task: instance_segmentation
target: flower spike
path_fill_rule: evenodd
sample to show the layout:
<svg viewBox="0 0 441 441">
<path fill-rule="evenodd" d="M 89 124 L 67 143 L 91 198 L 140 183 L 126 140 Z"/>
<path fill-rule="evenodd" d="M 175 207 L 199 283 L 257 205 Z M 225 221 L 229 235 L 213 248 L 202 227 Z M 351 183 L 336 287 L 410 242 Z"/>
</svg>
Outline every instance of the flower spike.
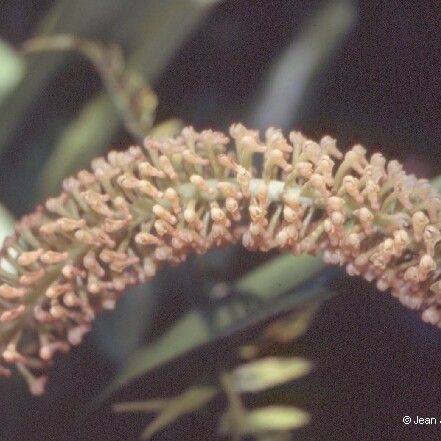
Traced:
<svg viewBox="0 0 441 441">
<path fill-rule="evenodd" d="M 262 140 L 258 132 L 237 124 L 230 128 L 231 141 L 225 134 L 208 130 L 198 133 L 192 128 L 184 128 L 177 138 L 146 139 L 143 147 L 131 147 L 125 152 L 110 152 L 107 157 L 92 161 L 92 171 L 83 171 L 63 182 L 63 192 L 17 223 L 14 234 L 6 239 L 0 252 L 0 375 L 10 375 L 10 367 L 15 366 L 24 377 L 33 393 L 42 394 L 46 380 L 45 369 L 51 365 L 55 354 L 81 342 L 97 312 L 113 308 L 118 297 L 129 285 L 148 282 L 164 264 L 178 265 L 190 253 L 202 254 L 211 248 L 239 242 L 251 250 L 267 251 L 274 249 L 296 253 L 322 254 L 325 262 L 345 266 L 348 273 L 376 281 L 379 290 L 389 289 L 405 306 L 421 310 L 423 320 L 441 327 L 441 216 L 441 197 L 425 180 L 406 175 L 398 161 L 388 161 L 378 152 L 368 158 L 366 149 L 358 144 L 343 155 L 332 138 L 326 135 L 319 143 L 306 139 L 300 132 L 291 132 L 288 141 L 279 129 L 269 128 Z M 260 172 L 254 167 L 256 156 L 262 156 Z"/>
</svg>

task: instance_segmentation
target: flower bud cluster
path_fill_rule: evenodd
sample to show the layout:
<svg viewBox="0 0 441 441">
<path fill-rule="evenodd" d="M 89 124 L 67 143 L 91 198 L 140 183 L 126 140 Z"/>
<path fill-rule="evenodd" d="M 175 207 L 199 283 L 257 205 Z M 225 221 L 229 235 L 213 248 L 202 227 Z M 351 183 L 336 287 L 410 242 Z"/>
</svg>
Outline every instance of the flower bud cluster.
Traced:
<svg viewBox="0 0 441 441">
<path fill-rule="evenodd" d="M 277 249 L 294 253 L 322 254 L 326 263 L 344 265 L 348 273 L 376 281 L 379 290 L 388 290 L 406 306 L 421 310 L 423 320 L 437 325 L 441 324 L 440 214 L 441 198 L 426 180 L 406 175 L 398 161 L 388 161 L 377 152 L 368 159 L 364 147 L 356 145 L 344 155 L 337 147 L 335 140 L 326 135 L 318 142 L 306 139 L 300 132 L 291 132 L 287 140 L 279 129 L 269 128 L 262 140 L 257 132 L 236 123 L 230 129 L 231 140 L 225 134 L 208 130 L 198 133 L 189 126 L 176 138 L 146 139 L 144 147 L 131 147 L 125 152 L 111 151 L 106 158 L 97 158 L 92 162 L 91 171 L 83 171 L 64 181 L 61 195 L 48 201 L 17 223 L 14 234 L 4 242 L 0 257 L 0 375 L 9 375 L 11 365 L 15 365 L 27 381 L 33 394 L 42 394 L 46 382 L 45 369 L 51 365 L 54 355 L 80 343 L 98 311 L 113 308 L 118 297 L 129 285 L 148 282 L 162 265 L 179 265 L 191 253 L 203 254 L 211 248 L 239 242 L 251 250 L 267 251 Z"/>
</svg>

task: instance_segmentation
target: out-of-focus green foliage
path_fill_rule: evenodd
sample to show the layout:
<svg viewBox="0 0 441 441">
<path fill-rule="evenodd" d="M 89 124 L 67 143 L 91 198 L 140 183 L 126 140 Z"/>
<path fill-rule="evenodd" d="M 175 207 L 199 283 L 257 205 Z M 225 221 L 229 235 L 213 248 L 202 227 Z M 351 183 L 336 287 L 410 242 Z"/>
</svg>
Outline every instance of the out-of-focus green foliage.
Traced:
<svg viewBox="0 0 441 441">
<path fill-rule="evenodd" d="M 14 219 L 13 217 L 6 208 L 2 205 L 0 205 L 0 243 L 3 243 L 3 240 L 13 231 Z"/>
<path fill-rule="evenodd" d="M 213 5 L 220 0 L 146 0 L 80 0 L 73 2 L 66 0 L 57 1 L 38 26 L 35 35 L 46 36 L 61 33 L 74 35 L 78 37 L 97 39 L 131 47 L 130 66 L 142 72 L 149 81 L 153 80 L 160 72 L 185 38 Z M 8 96 L 6 101 L 0 105 L 0 152 L 5 148 L 11 136 L 23 121 L 25 112 L 53 75 L 69 58 L 65 53 L 55 54 L 40 54 L 32 56 L 22 79 L 17 86 Z M 108 131 L 115 135 L 118 124 L 109 124 Z M 104 149 L 108 147 L 105 143 Z"/>
<path fill-rule="evenodd" d="M 129 54 L 126 69 L 133 81 L 136 72 L 140 72 L 149 82 L 155 79 L 164 68 L 184 38 L 188 35 L 210 7 L 219 0 L 213 0 L 201 2 L 194 0 L 167 0 L 160 2 L 156 0 L 145 2 L 138 6 L 136 18 L 132 15 L 128 15 L 125 22 L 123 13 L 121 25 L 125 37 L 130 39 L 132 48 Z M 87 165 L 92 158 L 100 154 L 107 149 L 112 138 L 120 127 L 122 117 L 118 115 L 111 103 L 110 97 L 117 98 L 110 88 L 111 96 L 102 93 L 95 97 L 91 98 L 80 112 L 78 116 L 60 136 L 58 143 L 42 174 L 42 185 L 43 195 L 53 193 L 58 187 L 61 180 L 67 175 Z M 176 125 L 163 126 L 162 134 L 175 135 Z M 135 129 L 138 140 L 147 134 L 149 125 L 140 129 Z M 93 111 L 93 123 L 89 120 Z M 147 117 L 152 116 L 152 112 L 147 112 Z"/>
<path fill-rule="evenodd" d="M 240 392 L 258 392 L 302 377 L 308 374 L 312 369 L 312 365 L 310 361 L 299 357 L 268 357 L 261 360 L 250 362 L 237 367 L 234 371 L 235 380 L 237 387 Z"/>
<path fill-rule="evenodd" d="M 173 398 L 162 398 L 143 401 L 123 402 L 112 405 L 115 412 L 141 412 L 158 414 L 143 432 L 142 439 L 148 439 L 166 426 L 173 423 L 186 413 L 198 411 L 210 401 L 223 395 L 227 403 L 226 410 L 220 418 L 218 430 L 220 434 L 229 435 L 234 440 L 239 440 L 246 436 L 252 435 L 262 439 L 269 434 L 283 438 L 289 431 L 307 425 L 310 418 L 308 413 L 296 407 L 278 404 L 276 399 L 269 402 L 267 407 L 247 408 L 242 401 L 241 395 L 245 393 L 254 393 L 267 392 L 278 386 L 285 385 L 309 373 L 312 367 L 312 363 L 301 357 L 291 356 L 265 355 L 266 349 L 261 345 L 270 338 L 272 353 L 277 345 L 285 346 L 302 333 L 297 334 L 290 340 L 280 339 L 272 330 L 275 325 L 280 327 L 284 325 L 286 318 L 277 320 L 265 328 L 261 336 L 248 344 L 248 348 L 253 347 L 254 356 L 259 356 L 255 360 L 240 364 L 229 370 L 223 372 L 223 367 L 215 366 L 199 380 L 200 384 L 194 384 L 183 393 Z M 294 323 L 298 319 L 304 328 L 308 311 L 311 320 L 314 307 L 312 303 L 308 307 L 300 308 L 289 316 Z M 194 331 L 207 334 L 206 329 L 201 321 L 193 318 Z M 167 342 L 162 340 L 163 352 L 171 340 Z M 185 329 L 189 329 L 190 319 L 185 324 Z M 177 331 L 174 337 L 179 338 Z"/>
<path fill-rule="evenodd" d="M 127 362 L 123 370 L 117 377 L 108 392 L 110 392 L 132 380 L 183 354 L 188 351 L 209 342 L 211 332 L 201 312 L 196 310 L 192 310 L 186 314 L 168 331 L 159 339 L 146 347 L 137 350 Z"/>
<path fill-rule="evenodd" d="M 44 195 L 54 193 L 59 186 L 62 179 L 74 170 L 80 167 L 83 160 L 82 156 L 85 154 L 97 154 L 101 153 L 104 145 L 110 143 L 114 134 L 110 127 L 118 125 L 119 120 L 118 113 L 111 103 L 108 97 L 103 94 L 97 98 L 88 102 L 83 108 L 79 116 L 70 123 L 64 131 L 58 145 L 48 160 L 43 171 L 42 182 L 42 191 Z"/>
<path fill-rule="evenodd" d="M 258 408 L 245 412 L 241 419 L 241 424 L 238 428 L 240 439 L 244 436 L 257 435 L 268 432 L 273 432 L 288 431 L 300 428 L 307 424 L 310 420 L 309 414 L 298 408 L 290 406 L 267 406 L 269 407 Z M 237 432 L 232 422 L 233 416 L 231 413 L 226 413 L 221 421 L 220 430 L 221 433 L 235 436 Z"/>
<path fill-rule="evenodd" d="M 99 0 L 92 2 L 85 0 L 79 0 L 75 2 L 68 0 L 61 0 L 53 6 L 37 27 L 36 35 L 47 35 L 59 33 L 73 33 L 78 36 L 102 38 L 106 32 L 113 32 L 117 25 L 122 23 L 128 17 L 131 8 L 142 2 L 137 0 L 129 0 L 125 2 L 118 0 Z M 0 152 L 5 148 L 15 130 L 22 124 L 24 116 L 29 106 L 38 96 L 53 74 L 65 63 L 68 58 L 64 53 L 54 56 L 45 54 L 33 56 L 28 60 L 27 67 L 25 74 L 17 86 L 8 96 L 4 103 L 0 107 L 0 113 L 2 117 L 0 121 Z"/>
<path fill-rule="evenodd" d="M 7 43 L 0 39 L 0 106 L 5 96 L 13 89 L 21 78 L 24 72 L 24 61 L 21 56 L 14 51 Z M 3 243 L 4 239 L 13 231 L 14 219 L 7 209 L 7 208 L 0 204 L 0 243 Z"/>
<path fill-rule="evenodd" d="M 208 322 L 203 311 L 199 309 L 194 309 L 187 313 L 181 318 L 162 336 L 151 344 L 139 349 L 128 360 L 125 367 L 117 377 L 115 381 L 102 397 L 104 397 L 116 389 L 126 384 L 130 381 L 187 352 L 208 343 L 266 319 L 276 312 L 282 312 L 288 308 L 292 308 L 313 300 L 317 301 L 326 298 L 330 295 L 322 286 L 314 289 L 301 290 L 292 292 L 285 296 L 283 290 L 279 292 L 277 303 L 274 303 L 275 292 L 271 290 L 267 291 L 268 302 L 261 304 L 258 311 L 248 311 L 244 310 L 242 315 L 228 316 L 228 322 L 223 322 L 221 328 L 213 329 Z M 269 261 L 262 270 L 267 272 L 274 262 Z M 217 309 L 221 306 L 214 303 L 213 308 Z M 293 279 L 299 281 L 298 273 Z M 260 271 L 256 269 L 252 273 Z M 291 270 L 290 274 L 295 273 Z"/>
<path fill-rule="evenodd" d="M 441 192 L 441 175 L 432 180 L 432 182 L 431 182 L 434 187 L 438 189 L 437 190 Z"/>
<path fill-rule="evenodd" d="M 149 439 L 159 431 L 185 414 L 193 412 L 199 409 L 213 399 L 217 395 L 218 391 L 216 387 L 206 386 L 199 386 L 190 388 L 182 394 L 171 399 L 151 400 L 143 402 L 121 403 L 114 405 L 113 408 L 116 412 L 131 412 L 138 411 L 150 413 L 151 412 L 159 412 L 156 417 L 147 427 L 140 437 L 145 440 Z"/>
<path fill-rule="evenodd" d="M 157 104 L 157 97 L 138 72 L 128 68 L 118 48 L 114 46 L 107 46 L 94 42 L 67 35 L 34 38 L 25 43 L 24 48 L 27 53 L 32 53 L 44 51 L 77 51 L 89 59 L 93 64 L 100 75 L 107 90 L 111 103 L 103 95 L 87 103 L 80 115 L 66 130 L 58 146 L 48 161 L 43 174 L 43 186 L 49 193 L 59 186 L 60 180 L 74 169 L 85 165 L 84 161 L 98 155 L 104 147 L 106 142 L 110 142 L 113 135 L 112 126 L 116 128 L 119 121 L 124 121 L 127 130 L 140 144 L 152 128 Z"/>
<path fill-rule="evenodd" d="M 296 256 L 287 254 L 273 258 L 269 264 L 260 267 L 244 276 L 234 284 L 235 290 L 246 292 L 251 292 L 256 296 L 266 298 L 274 296 L 275 297 L 298 285 L 308 279 L 324 267 L 323 262 L 318 257 L 306 255 Z"/>
<path fill-rule="evenodd" d="M 25 64 L 21 55 L 17 53 L 4 41 L 0 39 L 0 104 L 6 95 L 16 86 L 23 76 L 25 68 Z"/>
<path fill-rule="evenodd" d="M 294 39 L 272 66 L 258 100 L 251 112 L 251 120 L 252 124 L 263 129 L 273 125 L 289 130 L 289 125 L 300 116 L 302 106 L 306 93 L 317 74 L 322 71 L 334 52 L 338 49 L 354 25 L 356 17 L 356 12 L 353 2 L 349 0 L 326 1 L 304 26 L 298 38 Z"/>
<path fill-rule="evenodd" d="M 26 42 L 23 46 L 23 50 L 27 53 L 33 53 L 51 51 L 76 51 L 89 59 L 92 63 L 102 79 L 114 106 L 118 111 L 120 118 L 125 124 L 127 130 L 138 142 L 142 142 L 152 126 L 157 105 L 157 97 L 139 73 L 128 68 L 120 49 L 116 46 L 106 46 L 99 43 L 69 35 L 54 35 L 46 37 L 37 37 Z"/>
</svg>

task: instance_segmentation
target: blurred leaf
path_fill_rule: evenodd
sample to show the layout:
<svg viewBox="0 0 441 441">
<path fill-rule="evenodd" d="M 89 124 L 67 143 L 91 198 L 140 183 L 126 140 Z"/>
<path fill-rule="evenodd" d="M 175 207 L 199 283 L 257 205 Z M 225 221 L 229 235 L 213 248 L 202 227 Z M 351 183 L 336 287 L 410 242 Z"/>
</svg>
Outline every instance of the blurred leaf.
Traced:
<svg viewBox="0 0 441 441">
<path fill-rule="evenodd" d="M 309 327 L 313 317 L 320 305 L 319 301 L 304 306 L 299 310 L 297 310 L 287 316 L 277 320 L 266 327 L 263 333 L 263 337 L 281 343 L 288 343 L 297 338 L 301 337 L 306 332 Z"/>
<path fill-rule="evenodd" d="M 354 25 L 356 16 L 356 10 L 352 0 L 333 0 L 320 5 L 319 9 L 307 23 L 305 27 L 293 41 L 275 63 L 265 81 L 265 85 L 258 102 L 253 108 L 252 125 L 265 129 L 269 126 L 275 125 L 284 129 L 288 129 L 299 112 L 300 106 L 306 90 L 314 76 L 315 72 L 322 68 Z"/>
<path fill-rule="evenodd" d="M 185 38 L 213 5 L 220 0 L 199 1 L 195 0 L 99 0 L 92 2 L 85 0 L 74 1 L 62 0 L 56 3 L 37 27 L 36 35 L 48 35 L 63 32 L 87 38 L 97 38 L 132 47 L 133 53 L 129 65 L 139 70 L 150 80 L 156 78 Z M 2 117 L 0 121 L 0 151 L 5 148 L 11 136 L 20 125 L 27 110 L 53 74 L 65 63 L 69 56 L 63 53 L 57 54 L 40 54 L 32 56 L 29 60 L 24 77 L 14 92 L 8 95 L 6 102 L 0 106 Z M 109 124 L 107 131 L 110 138 L 116 133 L 119 124 Z M 84 165 L 94 156 L 86 155 Z M 102 116 L 100 120 L 105 120 L 107 116 Z"/>
<path fill-rule="evenodd" d="M 121 386 L 129 381 L 194 348 L 207 342 L 211 336 L 211 334 L 206 322 L 199 311 L 191 311 L 178 321 L 169 331 L 156 341 L 136 352 L 128 361 L 124 369 L 116 378 L 109 391 L 110 392 Z"/>
<path fill-rule="evenodd" d="M 215 387 L 209 387 L 197 386 L 189 389 L 181 395 L 175 398 L 168 400 L 167 404 L 155 419 L 147 427 L 141 436 L 143 440 L 149 439 L 159 431 L 185 414 L 193 412 L 197 410 L 209 402 L 216 396 L 218 391 Z"/>
<path fill-rule="evenodd" d="M 241 437 L 241 431 L 246 411 L 236 387 L 235 386 L 234 377 L 232 373 L 228 372 L 224 372 L 220 378 L 222 386 L 228 401 L 228 411 L 227 411 L 229 426 L 233 441 L 239 440 Z"/>
<path fill-rule="evenodd" d="M 132 29 L 132 39 L 136 41 L 133 53 L 133 67 L 137 69 L 150 80 L 157 78 L 172 57 L 188 36 L 203 19 L 212 7 L 221 1 L 219 0 L 152 0 L 144 3 L 144 8 L 139 8 L 138 13 L 134 14 L 134 18 L 139 18 Z"/>
<path fill-rule="evenodd" d="M 170 400 L 168 399 L 151 399 L 153 400 L 144 401 L 124 402 L 113 404 L 112 408 L 114 412 L 123 413 L 141 412 L 148 413 L 155 412 L 159 411 L 163 409 L 169 404 Z"/>
<path fill-rule="evenodd" d="M 120 49 L 116 46 L 109 46 L 90 40 L 80 38 L 71 35 L 61 34 L 44 37 L 36 37 L 24 42 L 23 49 L 27 54 L 31 53 L 51 51 L 75 51 L 83 55 L 92 63 L 99 74 L 115 107 L 118 111 L 120 119 L 124 122 L 127 130 L 138 142 L 142 142 L 152 126 L 157 103 L 157 97 L 138 72 L 128 69 Z"/>
<path fill-rule="evenodd" d="M 173 137 L 177 135 L 181 130 L 184 124 L 180 120 L 176 119 L 170 119 L 156 125 L 150 130 L 149 136 L 157 138 L 169 137 Z"/>
<path fill-rule="evenodd" d="M 143 439 L 149 439 L 155 434 L 178 419 L 185 414 L 193 412 L 197 410 L 216 397 L 218 391 L 217 387 L 205 386 L 193 386 L 182 394 L 176 397 L 167 399 L 156 399 L 145 401 L 116 403 L 112 407 L 115 412 L 144 412 L 146 413 L 159 412 L 158 416 L 150 423 L 144 431 L 141 437 Z"/>
<path fill-rule="evenodd" d="M 290 434 L 290 432 L 284 431 L 280 432 L 276 432 L 266 433 L 256 435 L 256 441 L 293 441 L 293 439 Z"/>
<path fill-rule="evenodd" d="M 432 185 L 440 192 L 441 192 L 441 175 L 435 178 L 431 181 Z"/>
<path fill-rule="evenodd" d="M 0 103 L 6 95 L 19 83 L 24 74 L 24 61 L 21 55 L 17 53 L 4 41 L 0 38 Z"/>
<path fill-rule="evenodd" d="M 236 291 L 252 292 L 256 297 L 267 299 L 276 297 L 308 279 L 325 266 L 319 257 L 306 255 L 298 256 L 294 256 L 290 254 L 283 254 L 272 259 L 266 264 L 262 265 L 251 271 L 234 284 Z"/>
<path fill-rule="evenodd" d="M 96 0 L 92 3 L 88 0 L 78 0 L 74 2 L 67 0 L 57 1 L 37 27 L 36 35 L 47 35 L 60 32 L 71 33 L 81 36 L 103 38 L 104 35 L 112 35 L 114 29 L 124 28 L 127 17 L 133 15 L 133 11 L 146 3 L 142 0 Z M 44 54 L 33 56 L 29 59 L 25 74 L 19 84 L 0 107 L 0 113 L 2 117 L 0 121 L 0 151 L 4 149 L 13 133 L 22 123 L 25 114 L 29 107 L 41 92 L 52 74 L 57 71 L 68 58 L 65 54 L 48 55 Z"/>
<path fill-rule="evenodd" d="M 310 417 L 308 413 L 295 407 L 283 406 L 267 406 L 269 407 L 260 408 L 248 411 L 243 415 L 241 427 L 241 435 L 258 435 L 265 432 L 282 431 L 292 430 L 300 428 L 306 425 L 310 422 Z M 231 416 L 227 413 L 221 421 L 219 430 L 221 434 L 232 434 L 231 420 Z"/>
<path fill-rule="evenodd" d="M 13 232 L 14 228 L 14 218 L 4 206 L 0 204 L 0 246 L 2 245 L 4 240 L 8 236 Z M 1 261 L 1 268 L 6 270 L 12 272 L 16 271 L 14 267 L 10 266 L 12 265 L 3 258 Z"/>
<path fill-rule="evenodd" d="M 139 344 L 147 324 L 152 316 L 157 298 L 154 294 L 156 286 L 154 281 L 149 284 L 129 288 L 125 294 L 118 302 L 118 307 L 114 310 L 98 317 L 93 328 L 92 334 L 98 343 L 99 350 L 119 366 L 126 361 L 129 356 L 134 353 Z"/>
<path fill-rule="evenodd" d="M 2 205 L 0 203 L 0 243 L 3 243 L 4 239 L 13 232 L 15 220 L 11 213 Z"/>
<path fill-rule="evenodd" d="M 42 184 L 43 195 L 51 194 L 56 191 L 62 179 L 70 174 L 72 170 L 80 168 L 83 164 L 85 151 L 94 156 L 98 156 L 103 150 L 104 146 L 109 144 L 112 138 L 113 134 L 109 128 L 118 124 L 119 118 L 116 110 L 107 96 L 103 94 L 97 98 L 90 101 L 84 106 L 79 116 L 70 123 L 64 131 L 57 147 L 48 160 L 43 171 Z"/>
<path fill-rule="evenodd" d="M 149 345 L 142 347 L 129 358 L 123 369 L 97 399 L 96 404 L 107 398 L 114 391 L 136 378 L 149 372 L 165 363 L 201 346 L 240 331 L 258 323 L 263 320 L 276 314 L 285 311 L 306 301 L 310 301 L 314 298 L 319 299 L 326 298 L 329 294 L 323 291 L 310 289 L 306 292 L 296 293 L 281 299 L 276 303 L 266 308 L 245 318 L 233 319 L 227 327 L 215 330 L 210 327 L 203 313 L 197 310 L 190 311 L 180 319 L 164 334 L 158 339 Z"/>
<path fill-rule="evenodd" d="M 131 22 L 130 37 L 133 41 L 133 49 L 128 59 L 127 67 L 129 71 L 137 70 L 150 80 L 154 79 L 159 75 L 184 39 L 208 10 L 217 0 L 206 1 L 201 3 L 189 0 L 169 0 L 161 2 L 155 1 L 146 2 L 143 7 L 139 7 L 136 15 L 136 23 Z M 52 155 L 42 173 L 42 191 L 44 196 L 55 193 L 62 179 L 82 167 L 87 166 L 91 159 L 108 149 L 111 141 L 118 129 L 124 114 L 119 118 L 109 99 L 102 93 L 96 97 L 92 98 L 81 111 L 79 115 L 61 135 Z M 174 136 L 179 128 L 178 120 L 170 120 L 161 124 L 158 129 L 161 136 Z M 94 113 L 92 123 L 88 120 L 93 109 Z M 70 154 L 68 149 L 72 147 L 72 139 L 76 141 Z M 79 131 L 79 135 L 74 134 Z M 58 167 L 53 166 L 58 163 Z"/>
<path fill-rule="evenodd" d="M 239 366 L 234 370 L 235 380 L 235 385 L 239 392 L 257 392 L 262 391 L 307 375 L 312 369 L 312 363 L 304 358 L 296 357 L 283 358 L 279 357 L 267 357 L 262 359 L 244 364 Z"/>
<path fill-rule="evenodd" d="M 305 303 L 286 316 L 276 319 L 264 328 L 260 336 L 253 342 L 246 344 L 239 349 L 240 358 L 247 360 L 272 352 L 276 344 L 287 344 L 303 335 L 307 330 L 315 313 L 319 308 L 323 299 L 317 299 L 313 301 Z"/>
</svg>

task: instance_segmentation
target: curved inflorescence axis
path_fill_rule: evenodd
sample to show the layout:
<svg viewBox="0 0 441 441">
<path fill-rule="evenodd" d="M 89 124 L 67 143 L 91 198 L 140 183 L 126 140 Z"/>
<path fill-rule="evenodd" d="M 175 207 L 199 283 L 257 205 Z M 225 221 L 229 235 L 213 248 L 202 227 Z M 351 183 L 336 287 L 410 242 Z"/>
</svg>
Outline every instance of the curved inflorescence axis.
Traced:
<svg viewBox="0 0 441 441">
<path fill-rule="evenodd" d="M 325 135 L 319 143 L 306 139 L 300 132 L 290 132 L 288 141 L 278 129 L 268 128 L 262 141 L 257 132 L 237 124 L 230 127 L 231 140 L 225 134 L 208 130 L 198 133 L 188 126 L 177 138 L 146 139 L 144 147 L 131 147 L 125 152 L 113 152 L 92 161 L 92 171 L 82 171 L 64 181 L 61 196 L 51 199 L 17 223 L 14 234 L 5 240 L 0 258 L 0 375 L 11 375 L 10 367 L 15 365 L 27 381 L 33 394 L 42 394 L 47 379 L 45 372 L 55 353 L 68 351 L 70 346 L 79 344 L 98 311 L 114 308 L 116 299 L 129 285 L 148 282 L 163 264 L 179 265 L 191 253 L 203 254 L 211 248 L 239 242 L 251 250 L 267 251 L 273 249 L 300 254 L 322 254 L 326 263 L 345 265 L 349 275 L 360 275 L 370 281 L 375 280 L 379 290 L 388 290 L 406 306 L 421 310 L 423 321 L 441 325 L 440 238 L 441 197 L 426 180 L 405 174 L 400 163 L 394 160 L 387 162 L 381 154 L 375 153 L 367 160 L 365 148 L 357 144 L 344 155 L 337 149 L 335 140 Z"/>
</svg>

